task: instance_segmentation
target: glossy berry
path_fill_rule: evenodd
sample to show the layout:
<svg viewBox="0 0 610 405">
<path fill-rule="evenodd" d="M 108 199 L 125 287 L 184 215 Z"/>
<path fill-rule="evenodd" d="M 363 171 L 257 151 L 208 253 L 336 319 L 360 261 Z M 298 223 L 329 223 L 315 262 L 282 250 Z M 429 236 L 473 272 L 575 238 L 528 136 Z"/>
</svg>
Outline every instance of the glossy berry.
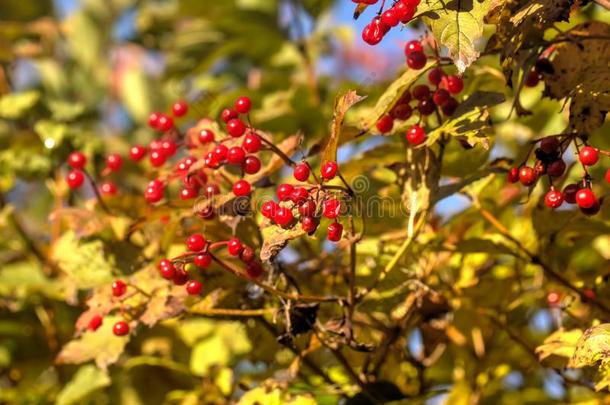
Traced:
<svg viewBox="0 0 610 405">
<path fill-rule="evenodd" d="M 260 150 L 262 142 L 260 137 L 257 134 L 253 132 L 249 132 L 244 139 L 242 146 L 247 152 L 252 153 L 256 153 Z"/>
<path fill-rule="evenodd" d="M 577 205 L 581 208 L 589 208 L 593 207 L 597 203 L 597 199 L 595 195 L 591 189 L 585 188 L 579 190 L 576 194 L 575 198 Z"/>
<path fill-rule="evenodd" d="M 103 321 L 103 320 L 102 316 L 98 315 L 94 315 L 90 320 L 87 326 L 87 329 L 92 332 L 97 330 L 102 325 Z"/>
<path fill-rule="evenodd" d="M 528 166 L 522 166 L 519 170 L 519 181 L 525 186 L 529 186 L 535 183 L 537 179 L 537 177 L 536 173 L 533 168 L 532 168 Z"/>
<path fill-rule="evenodd" d="M 417 146 L 415 145 L 419 145 L 425 141 L 426 137 L 426 135 L 424 129 L 420 126 L 416 124 L 411 126 L 407 132 L 406 137 L 407 141 L 412 145 Z"/>
<path fill-rule="evenodd" d="M 379 43 L 383 38 L 384 34 L 384 30 L 380 22 L 380 18 L 378 21 L 374 20 L 370 24 L 366 25 L 362 32 L 362 38 L 367 44 L 371 45 L 375 45 Z"/>
<path fill-rule="evenodd" d="M 561 296 L 559 293 L 555 292 L 549 292 L 547 296 L 547 301 L 548 305 L 552 306 L 556 306 L 560 304 L 561 300 Z"/>
<path fill-rule="evenodd" d="M 398 16 L 399 21 L 403 23 L 407 23 L 411 20 L 415 13 L 415 8 L 413 5 L 409 4 L 405 1 L 400 1 L 395 4 L 393 8 Z M 417 41 L 412 41 L 415 42 Z"/>
<path fill-rule="evenodd" d="M 218 161 L 223 163 L 226 159 L 229 150 L 227 146 L 223 144 L 218 144 L 214 149 L 212 153 L 214 158 Z"/>
<path fill-rule="evenodd" d="M 196 255 L 193 259 L 194 264 L 200 268 L 206 268 L 211 264 L 212 258 L 210 254 L 206 253 L 201 253 Z"/>
<path fill-rule="evenodd" d="M 397 26 L 399 22 L 399 18 L 397 13 L 396 12 L 396 11 L 391 8 L 390 8 L 383 13 L 381 17 L 382 22 L 387 25 L 393 27 Z"/>
<path fill-rule="evenodd" d="M 426 64 L 427 59 L 426 58 L 425 54 L 422 52 L 412 52 L 407 58 L 407 64 L 409 68 L 417 70 L 422 69 Z"/>
<path fill-rule="evenodd" d="M 310 175 L 310 169 L 307 163 L 300 163 L 295 166 L 293 173 L 294 178 L 298 181 L 304 182 L 307 181 Z"/>
<path fill-rule="evenodd" d="M 576 195 L 580 188 L 578 185 L 573 183 L 568 185 L 564 187 L 563 192 L 562 190 L 564 201 L 565 201 L 570 204 L 575 204 L 576 202 Z"/>
<path fill-rule="evenodd" d="M 423 48 L 422 43 L 416 40 L 412 40 L 412 41 L 407 42 L 404 49 L 405 56 L 407 56 L 407 57 L 411 55 L 415 52 L 423 52 Z"/>
<path fill-rule="evenodd" d="M 263 269 L 261 263 L 257 261 L 253 261 L 249 263 L 248 263 L 246 267 L 246 273 L 249 278 L 254 279 L 258 278 L 262 275 L 263 271 Z"/>
<path fill-rule="evenodd" d="M 238 113 L 235 110 L 227 108 L 221 112 L 221 118 L 223 122 L 227 123 L 231 120 L 238 117 Z"/>
<path fill-rule="evenodd" d="M 186 243 L 187 248 L 191 251 L 196 252 L 202 251 L 206 246 L 207 242 L 203 235 L 199 234 L 192 234 L 187 238 Z"/>
<path fill-rule="evenodd" d="M 83 185 L 84 179 L 84 175 L 82 171 L 78 169 L 74 169 L 69 172 L 66 177 L 66 181 L 68 185 L 71 189 L 76 189 Z"/>
<path fill-rule="evenodd" d="M 235 238 L 231 238 L 228 242 L 227 246 L 229 254 L 236 257 L 240 255 L 243 249 L 243 246 L 239 239 Z"/>
<path fill-rule="evenodd" d="M 546 193 L 544 200 L 547 207 L 552 208 L 556 208 L 562 205 L 562 204 L 564 200 L 563 195 L 560 191 L 554 190 L 553 189 Z"/>
<path fill-rule="evenodd" d="M 312 234 L 317 228 L 318 224 L 316 220 L 312 217 L 310 216 L 305 216 L 301 218 L 301 226 L 303 231 L 309 234 Z"/>
<path fill-rule="evenodd" d="M 377 121 L 376 126 L 377 130 L 381 133 L 383 134 L 387 133 L 391 131 L 393 126 L 393 118 L 389 115 L 384 115 Z"/>
<path fill-rule="evenodd" d="M 516 168 L 512 168 L 508 171 L 507 176 L 507 181 L 510 183 L 517 183 L 519 180 L 519 170 Z"/>
<path fill-rule="evenodd" d="M 329 180 L 333 179 L 336 175 L 338 171 L 338 167 L 337 163 L 333 161 L 330 161 L 325 163 L 322 167 L 321 172 L 321 177 L 325 180 Z"/>
<path fill-rule="evenodd" d="M 308 191 L 303 187 L 295 187 L 292 192 L 290 198 L 293 203 L 297 204 L 301 204 L 305 202 L 308 199 L 309 195 Z"/>
<path fill-rule="evenodd" d="M 246 174 L 254 174 L 258 172 L 261 168 L 261 161 L 255 156 L 247 156 L 243 164 L 243 169 Z"/>
<path fill-rule="evenodd" d="M 192 199 L 197 197 L 198 193 L 196 189 L 197 188 L 189 187 L 184 187 L 180 189 L 180 198 L 183 200 L 187 200 Z"/>
<path fill-rule="evenodd" d="M 214 197 L 212 196 L 217 195 L 220 193 L 220 189 L 218 185 L 216 184 L 208 184 L 207 186 L 206 184 L 204 191 L 205 195 L 209 198 Z"/>
<path fill-rule="evenodd" d="M 169 280 L 173 279 L 175 271 L 175 267 L 171 261 L 167 259 L 164 259 L 160 260 L 157 267 L 162 277 Z"/>
<path fill-rule="evenodd" d="M 587 166 L 591 166 L 596 164 L 599 159 L 599 155 L 598 150 L 594 148 L 589 146 L 585 146 L 580 150 L 579 155 L 579 159 L 582 164 Z"/>
<path fill-rule="evenodd" d="M 87 158 L 82 152 L 76 151 L 71 153 L 70 154 L 67 161 L 69 166 L 73 168 L 74 169 L 83 169 L 87 162 Z"/>
<path fill-rule="evenodd" d="M 341 205 L 340 201 L 336 199 L 331 199 L 323 202 L 323 212 L 322 210 L 323 215 L 327 218 L 332 219 L 336 218 L 339 214 L 340 213 Z"/>
<path fill-rule="evenodd" d="M 130 158 L 134 161 L 139 161 L 145 157 L 147 151 L 145 147 L 141 145 L 135 145 L 130 148 L 129 153 Z"/>
<path fill-rule="evenodd" d="M 261 208 L 261 213 L 265 218 L 272 219 L 275 215 L 276 212 L 279 207 L 279 206 L 276 202 L 271 200 L 264 203 L 263 204 Z"/>
<path fill-rule="evenodd" d="M 239 197 L 248 195 L 251 191 L 251 186 L 249 182 L 245 180 L 241 179 L 234 183 L 232 189 L 234 194 Z"/>
<path fill-rule="evenodd" d="M 161 151 L 157 150 L 153 150 L 150 154 L 149 159 L 150 159 L 150 163 L 155 167 L 159 167 L 165 164 L 167 158 L 166 157 Z"/>
<path fill-rule="evenodd" d="M 118 171 L 122 167 L 123 161 L 122 157 L 118 154 L 113 153 L 107 156 L 106 161 L 106 166 L 112 171 Z"/>
<path fill-rule="evenodd" d="M 459 77 L 454 75 L 450 75 L 443 78 L 441 82 L 442 87 L 443 87 L 452 94 L 459 94 L 463 89 L 464 85 L 463 80 Z"/>
<path fill-rule="evenodd" d="M 162 187 L 147 187 L 144 194 L 146 201 L 150 203 L 155 203 L 160 201 L 164 196 L 164 191 Z"/>
<path fill-rule="evenodd" d="M 278 225 L 283 226 L 287 226 L 293 221 L 294 217 L 290 209 L 283 207 L 280 206 L 276 211 L 274 216 L 274 220 Z"/>
<path fill-rule="evenodd" d="M 245 150 L 241 147 L 237 146 L 230 148 L 227 153 L 227 161 L 232 164 L 241 165 L 245 159 L 246 154 Z"/>
<path fill-rule="evenodd" d="M 292 192 L 293 192 L 294 188 L 292 185 L 284 183 L 279 185 L 276 191 L 277 198 L 281 201 L 286 201 L 290 200 Z"/>
<path fill-rule="evenodd" d="M 313 200 L 309 199 L 300 205 L 298 209 L 299 214 L 303 217 L 313 217 L 315 214 L 317 209 L 317 205 L 316 204 Z"/>
<path fill-rule="evenodd" d="M 422 100 L 421 99 L 418 103 L 418 111 L 419 111 L 421 115 L 426 116 L 431 115 L 435 110 L 436 109 L 434 101 L 430 98 Z"/>
<path fill-rule="evenodd" d="M 237 112 L 241 114 L 248 114 L 251 108 L 251 99 L 245 96 L 243 96 L 238 98 L 235 102 L 235 103 L 234 107 Z"/>
<path fill-rule="evenodd" d="M 163 154 L 168 158 L 172 156 L 176 153 L 177 149 L 177 145 L 175 141 L 166 139 L 161 142 L 161 147 L 160 149 Z"/>
<path fill-rule="evenodd" d="M 246 129 L 246 127 L 242 120 L 238 118 L 234 118 L 227 122 L 227 130 L 229 134 L 233 137 L 240 137 L 245 133 Z"/>
<path fill-rule="evenodd" d="M 111 181 L 104 181 L 100 186 L 100 193 L 105 196 L 112 196 L 116 195 L 118 191 L 117 187 L 115 183 Z"/>
<path fill-rule="evenodd" d="M 181 100 L 179 100 L 172 105 L 172 112 L 175 117 L 181 117 L 187 114 L 188 110 L 188 105 L 185 101 Z"/>
<path fill-rule="evenodd" d="M 157 112 L 154 112 L 150 114 L 148 118 L 148 123 L 149 127 L 153 129 L 157 129 L 159 124 L 159 119 L 161 115 L 161 114 Z"/>
<path fill-rule="evenodd" d="M 186 283 L 186 290 L 189 295 L 199 295 L 201 292 L 203 287 L 202 283 L 196 280 L 191 280 Z"/>
<path fill-rule="evenodd" d="M 174 123 L 172 118 L 168 116 L 164 115 L 160 115 L 158 119 L 157 125 L 157 129 L 163 132 L 166 132 L 170 130 L 174 127 Z"/>
<path fill-rule="evenodd" d="M 111 286 L 113 296 L 118 297 L 124 295 L 127 290 L 127 285 L 124 281 L 120 280 L 114 280 Z"/>
<path fill-rule="evenodd" d="M 439 67 L 434 67 L 436 68 L 431 69 L 428 74 L 428 79 L 429 83 L 435 86 L 438 86 L 441 82 L 442 79 L 445 75 L 443 69 Z"/>
<path fill-rule="evenodd" d="M 343 230 L 343 226 L 339 223 L 338 222 L 334 222 L 330 224 L 329 225 L 327 229 L 327 236 L 328 240 L 335 242 L 339 241 L 341 239 Z"/>
<path fill-rule="evenodd" d="M 187 283 L 189 279 L 188 274 L 185 270 L 181 269 L 177 269 L 172 280 L 173 284 L 176 285 L 183 285 Z"/>
<path fill-rule="evenodd" d="M 128 334 L 130 329 L 128 324 L 124 321 L 117 321 L 113 326 L 113 331 L 114 335 L 119 336 L 124 336 Z"/>
<path fill-rule="evenodd" d="M 204 129 L 199 132 L 198 137 L 199 143 L 204 144 L 212 142 L 214 142 L 215 138 L 214 132 L 208 129 Z"/>
<path fill-rule="evenodd" d="M 433 95 L 433 100 L 436 105 L 441 107 L 447 103 L 451 97 L 449 92 L 447 90 L 443 89 L 437 89 Z"/>
</svg>

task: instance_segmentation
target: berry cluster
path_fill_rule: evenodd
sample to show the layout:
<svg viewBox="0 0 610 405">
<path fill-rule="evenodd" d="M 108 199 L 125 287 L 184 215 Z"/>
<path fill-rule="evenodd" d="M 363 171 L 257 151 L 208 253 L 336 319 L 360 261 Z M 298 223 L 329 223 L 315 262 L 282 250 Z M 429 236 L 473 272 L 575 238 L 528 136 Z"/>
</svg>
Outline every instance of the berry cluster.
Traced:
<svg viewBox="0 0 610 405">
<path fill-rule="evenodd" d="M 368 25 L 366 25 L 362 32 L 362 38 L 368 45 L 377 45 L 389 31 L 400 23 L 405 24 L 409 23 L 412 19 L 421 0 L 397 0 L 385 12 L 383 9 L 385 1 L 382 1 L 382 5 L 378 13 Z M 355 3 L 366 5 L 375 5 L 379 0 L 351 0 Z"/>
<path fill-rule="evenodd" d="M 535 159 L 534 166 L 529 166 L 524 163 L 519 167 L 511 168 L 508 173 L 508 182 L 513 183 L 520 182 L 523 186 L 533 187 L 541 177 L 547 175 L 550 187 L 544 198 L 546 206 L 554 209 L 559 207 L 565 202 L 569 204 L 576 204 L 585 215 L 594 215 L 600 211 L 600 201 L 592 188 L 592 178 L 589 173 L 589 168 L 597 164 L 601 153 L 606 155 L 610 153 L 587 145 L 579 145 L 579 138 L 584 144 L 585 140 L 571 134 L 563 135 L 549 136 L 540 140 L 537 147 L 534 151 Z M 577 151 L 578 159 L 584 171 L 580 182 L 567 184 L 561 191 L 555 188 L 554 182 L 566 172 L 566 164 L 562 156 L 572 143 Z M 610 184 L 610 168 L 606 173 L 606 181 Z"/>
<path fill-rule="evenodd" d="M 434 113 L 440 122 L 441 113 L 446 117 L 452 116 L 459 104 L 454 97 L 463 90 L 464 84 L 461 78 L 455 75 L 448 75 L 440 65 L 441 59 L 435 54 L 438 65 L 429 70 L 427 77 L 428 84 L 420 84 L 406 90 L 388 113 L 380 118 L 376 124 L 377 130 L 383 134 L 391 132 L 394 126 L 394 121 L 398 120 L 402 121 L 410 119 L 416 110 L 419 114 L 418 123 L 414 124 L 407 130 L 406 139 L 412 145 L 422 144 L 427 138 L 426 133 L 422 125 L 422 121 Z M 413 40 L 408 42 L 405 47 L 405 53 L 407 57 L 407 63 L 410 68 L 418 70 L 423 68 L 426 64 L 427 59 L 421 42 Z"/>
</svg>

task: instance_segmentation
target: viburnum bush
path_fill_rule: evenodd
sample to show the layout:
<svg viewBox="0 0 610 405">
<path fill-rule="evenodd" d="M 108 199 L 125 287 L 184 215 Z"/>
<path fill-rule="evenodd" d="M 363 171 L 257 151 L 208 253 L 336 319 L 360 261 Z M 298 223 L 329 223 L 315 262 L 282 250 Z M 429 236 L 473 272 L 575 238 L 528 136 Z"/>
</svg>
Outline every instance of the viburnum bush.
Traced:
<svg viewBox="0 0 610 405">
<path fill-rule="evenodd" d="M 610 209 L 607 201 L 610 188 L 610 28 L 606 1 L 443 2 L 438 0 L 151 2 L 87 0 L 64 17 L 43 0 L 29 5 L 0 5 L 0 47 L 0 223 L 4 237 L 0 242 L 0 403 L 235 404 L 604 403 L 610 384 L 610 272 Z M 329 21 L 343 13 L 348 8 L 355 21 Z"/>
</svg>

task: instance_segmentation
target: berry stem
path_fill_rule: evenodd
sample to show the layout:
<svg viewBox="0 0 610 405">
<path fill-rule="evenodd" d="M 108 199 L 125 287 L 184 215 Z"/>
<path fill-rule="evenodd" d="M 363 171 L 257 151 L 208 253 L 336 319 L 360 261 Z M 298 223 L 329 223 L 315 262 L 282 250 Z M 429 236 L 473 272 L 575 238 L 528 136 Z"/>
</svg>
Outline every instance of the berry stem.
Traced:
<svg viewBox="0 0 610 405">
<path fill-rule="evenodd" d="M 85 170 L 83 169 L 82 171 L 93 189 L 95 195 L 98 202 L 101 207 L 107 214 L 111 214 L 111 213 L 108 207 L 103 200 L 103 199 L 99 191 L 96 183 L 92 176 Z"/>
<path fill-rule="evenodd" d="M 275 145 L 260 134 L 258 134 L 260 139 L 264 143 L 275 153 L 288 165 L 292 167 L 296 166 L 296 163 Z"/>
</svg>

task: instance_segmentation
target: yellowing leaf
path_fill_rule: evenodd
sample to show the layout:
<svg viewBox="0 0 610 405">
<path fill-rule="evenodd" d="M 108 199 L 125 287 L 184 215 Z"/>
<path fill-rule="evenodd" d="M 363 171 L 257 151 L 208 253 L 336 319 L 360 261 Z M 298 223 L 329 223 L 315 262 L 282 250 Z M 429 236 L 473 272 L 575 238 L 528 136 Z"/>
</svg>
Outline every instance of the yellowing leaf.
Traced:
<svg viewBox="0 0 610 405">
<path fill-rule="evenodd" d="M 578 329 L 566 330 L 559 330 L 547 337 L 542 345 L 538 346 L 535 350 L 541 361 L 552 355 L 568 358 L 572 357 L 576 348 L 576 343 L 583 333 Z"/>
<path fill-rule="evenodd" d="M 345 115 L 349 108 L 364 99 L 364 97 L 358 95 L 355 91 L 351 90 L 346 93 L 336 98 L 334 106 L 334 113 L 330 137 L 327 139 L 322 151 L 322 164 L 331 161 L 336 161 L 337 148 L 339 144 L 339 139 L 341 135 Z"/>
<path fill-rule="evenodd" d="M 92 365 L 87 365 L 80 367 L 70 382 L 67 383 L 57 396 L 56 405 L 68 405 L 84 403 L 85 400 L 90 394 L 99 389 L 110 385 L 111 381 L 107 373 Z"/>
<path fill-rule="evenodd" d="M 567 366 L 576 368 L 594 365 L 603 360 L 607 360 L 610 356 L 610 324 L 606 323 L 587 329 L 577 341 L 575 350 Z"/>
<path fill-rule="evenodd" d="M 317 403 L 314 398 L 307 395 L 292 395 L 284 390 L 277 388 L 272 389 L 264 387 L 258 387 L 245 393 L 237 404 L 240 405 L 256 405 L 260 404 L 271 405 L 314 405 Z"/>
<path fill-rule="evenodd" d="M 10 119 L 16 119 L 21 117 L 32 108 L 34 107 L 40 98 L 40 93 L 34 90 L 17 93 L 10 93 L 0 98 L 0 117 Z"/>
</svg>

